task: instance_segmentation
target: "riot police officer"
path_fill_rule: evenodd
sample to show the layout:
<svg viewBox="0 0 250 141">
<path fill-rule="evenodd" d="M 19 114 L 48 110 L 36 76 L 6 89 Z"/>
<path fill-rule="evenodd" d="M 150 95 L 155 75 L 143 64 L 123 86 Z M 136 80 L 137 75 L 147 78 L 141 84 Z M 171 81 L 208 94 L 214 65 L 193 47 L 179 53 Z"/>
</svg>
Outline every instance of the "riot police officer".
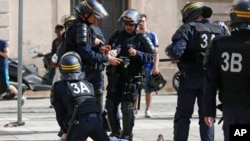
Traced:
<svg viewBox="0 0 250 141">
<path fill-rule="evenodd" d="M 223 29 L 217 24 L 210 22 L 209 19 L 212 14 L 212 10 L 210 7 L 204 6 L 204 3 L 196 2 L 190 2 L 185 5 L 181 11 L 182 13 L 182 20 L 184 24 L 178 29 L 172 37 L 172 43 L 169 47 L 168 50 L 169 57 L 180 61 L 177 64 L 178 68 L 181 72 L 180 83 L 178 91 L 177 107 L 174 119 L 174 141 L 184 141 L 188 140 L 189 129 L 190 119 L 192 116 L 196 99 L 197 97 L 197 101 L 199 109 L 198 112 L 199 116 L 200 132 L 201 141 L 214 141 L 214 126 L 207 127 L 204 122 L 204 114 L 202 110 L 202 102 L 203 88 L 204 74 L 203 63 L 204 53 L 209 43 L 214 37 L 223 34 Z"/>
<path fill-rule="evenodd" d="M 232 28 L 231 36 L 227 36 L 219 38 L 215 38 L 210 51 L 208 60 L 205 65 L 206 66 L 205 91 L 204 99 L 206 99 L 204 104 L 205 106 L 205 117 L 204 119 L 207 125 L 210 127 L 213 120 L 216 116 L 216 91 L 219 90 L 219 98 L 222 104 L 223 119 L 224 141 L 235 140 L 244 140 L 244 137 L 236 139 L 230 138 L 230 125 L 238 124 L 239 125 L 246 124 L 250 125 L 250 105 L 249 101 L 250 97 L 249 91 L 250 79 L 250 66 L 248 65 L 249 61 L 250 45 L 250 1 L 241 1 L 234 4 L 230 14 L 231 22 L 231 30 Z"/>
<path fill-rule="evenodd" d="M 95 94 L 97 99 L 100 104 L 101 110 L 103 110 L 103 100 L 104 82 L 104 78 L 103 71 L 105 67 L 103 63 L 108 62 L 111 64 L 116 65 L 120 63 L 121 59 L 110 56 L 106 56 L 99 51 L 101 48 L 110 49 L 110 46 L 103 46 L 103 42 L 97 38 L 96 34 L 90 27 L 96 22 L 97 18 L 100 19 L 104 18 L 108 16 L 108 14 L 104 8 L 100 3 L 95 0 L 86 0 L 81 2 L 75 7 L 77 14 L 76 21 L 70 26 L 66 32 L 65 52 L 70 51 L 75 51 L 79 53 L 83 61 L 86 75 L 86 79 L 93 84 L 95 90 Z M 96 43 L 100 43 L 97 47 Z"/>
<path fill-rule="evenodd" d="M 94 94 L 94 90 L 92 84 L 87 81 L 85 75 L 84 71 L 82 71 L 81 62 L 81 57 L 75 52 L 70 51 L 64 54 L 61 59 L 59 65 L 59 70 L 61 74 L 61 80 L 54 83 L 53 88 L 51 94 L 51 102 L 55 110 L 56 114 L 56 118 L 59 125 L 63 133 L 62 138 L 68 141 L 82 141 L 90 137 L 96 141 L 109 141 L 109 138 L 103 126 L 103 122 L 99 107 Z"/>
<path fill-rule="evenodd" d="M 115 136 L 132 141 L 133 136 L 132 131 L 134 125 L 133 104 L 138 94 L 141 89 L 142 70 L 143 64 L 148 63 L 153 61 L 154 55 L 154 47 L 152 43 L 148 37 L 144 34 L 140 33 L 136 33 L 136 29 L 139 23 L 140 19 L 140 15 L 138 11 L 134 9 L 129 9 L 124 11 L 118 21 L 122 21 L 124 24 L 124 29 L 119 30 L 115 31 L 107 43 L 112 46 L 112 51 L 115 50 L 118 57 L 123 59 L 121 64 L 117 66 L 111 65 L 107 67 L 108 84 L 107 87 L 106 108 L 108 112 L 108 117 L 111 127 L 111 136 Z M 123 125 L 123 131 L 121 131 L 120 120 L 118 113 L 118 107 L 121 102 L 121 106 Z"/>
</svg>

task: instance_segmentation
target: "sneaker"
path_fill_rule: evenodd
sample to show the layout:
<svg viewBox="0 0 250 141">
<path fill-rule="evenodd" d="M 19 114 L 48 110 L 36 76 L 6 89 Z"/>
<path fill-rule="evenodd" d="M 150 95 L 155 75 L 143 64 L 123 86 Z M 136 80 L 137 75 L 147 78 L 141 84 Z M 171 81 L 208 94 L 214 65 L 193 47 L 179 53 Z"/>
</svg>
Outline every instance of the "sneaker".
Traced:
<svg viewBox="0 0 250 141">
<path fill-rule="evenodd" d="M 134 117 L 136 117 L 138 113 L 138 110 L 133 110 Z"/>
<path fill-rule="evenodd" d="M 151 114 L 149 110 L 146 110 L 145 113 L 145 117 L 147 118 L 151 118 Z"/>
<path fill-rule="evenodd" d="M 27 99 L 28 98 L 24 95 L 23 94 L 21 99 L 22 101 L 21 105 L 22 103 L 22 107 L 23 106 Z"/>
</svg>

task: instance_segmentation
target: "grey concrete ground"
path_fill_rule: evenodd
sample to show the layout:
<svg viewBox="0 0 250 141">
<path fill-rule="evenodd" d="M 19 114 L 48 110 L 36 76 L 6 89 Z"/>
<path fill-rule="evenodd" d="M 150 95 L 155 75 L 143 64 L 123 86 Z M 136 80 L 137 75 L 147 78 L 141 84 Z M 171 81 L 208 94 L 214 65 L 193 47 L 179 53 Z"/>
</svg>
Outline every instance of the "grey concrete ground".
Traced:
<svg viewBox="0 0 250 141">
<path fill-rule="evenodd" d="M 0 141 L 12 141 L 16 140 L 23 141 L 29 140 L 36 141 L 50 141 L 58 139 L 57 134 L 59 128 L 55 120 L 55 114 L 53 109 L 49 107 L 49 100 L 48 96 L 42 96 L 38 97 L 29 97 L 25 104 L 22 108 L 22 116 L 21 120 L 18 120 L 17 107 L 17 100 L 11 100 L 8 101 L 4 100 L 0 100 Z M 151 108 L 152 118 L 148 119 L 144 118 L 145 100 L 143 94 L 141 100 L 141 108 L 136 119 L 134 130 L 134 141 L 156 141 L 159 134 L 163 134 L 164 140 L 168 141 L 172 141 L 173 135 L 173 120 L 176 104 L 176 100 L 177 96 L 174 94 L 160 94 L 156 95 L 153 95 L 153 103 Z M 190 125 L 189 141 L 200 141 L 199 134 L 199 130 L 197 112 L 197 106 Z M 215 131 L 216 129 L 215 140 L 218 141 L 223 141 L 223 134 L 221 125 L 216 124 Z M 25 125 L 21 126 L 13 127 L 4 127 L 5 124 L 20 121 L 25 122 Z"/>
</svg>

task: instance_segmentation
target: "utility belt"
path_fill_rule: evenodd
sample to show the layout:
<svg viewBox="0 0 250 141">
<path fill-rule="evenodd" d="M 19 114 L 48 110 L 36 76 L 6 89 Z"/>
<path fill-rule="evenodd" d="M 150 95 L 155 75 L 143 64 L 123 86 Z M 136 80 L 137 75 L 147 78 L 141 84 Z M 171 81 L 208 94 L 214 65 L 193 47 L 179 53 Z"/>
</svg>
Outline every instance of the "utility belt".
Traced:
<svg viewBox="0 0 250 141">
<path fill-rule="evenodd" d="M 142 88 L 143 84 L 142 80 L 142 76 L 138 76 L 138 78 L 136 77 L 132 78 L 131 80 L 126 83 L 125 84 L 125 91 L 123 93 L 123 100 L 127 101 L 131 101 L 133 102 L 136 98 L 138 94 L 139 96 L 140 89 Z"/>
<path fill-rule="evenodd" d="M 102 63 L 89 63 L 91 64 L 87 64 L 83 65 L 84 70 L 91 71 L 103 71 L 105 69 L 105 65 Z"/>
<path fill-rule="evenodd" d="M 82 114 L 79 114 L 78 117 L 85 117 L 96 118 L 100 117 L 100 114 L 96 113 L 86 113 Z"/>
<path fill-rule="evenodd" d="M 204 76 L 204 72 L 200 71 L 181 71 L 181 77 L 185 79 L 195 77 L 203 77 Z"/>
</svg>

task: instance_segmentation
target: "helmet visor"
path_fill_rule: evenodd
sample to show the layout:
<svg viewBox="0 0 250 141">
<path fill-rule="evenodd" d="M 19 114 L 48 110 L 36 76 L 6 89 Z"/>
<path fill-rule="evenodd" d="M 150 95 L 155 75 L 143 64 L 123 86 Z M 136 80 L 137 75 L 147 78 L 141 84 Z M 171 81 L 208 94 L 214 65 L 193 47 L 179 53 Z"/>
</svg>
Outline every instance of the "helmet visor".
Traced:
<svg viewBox="0 0 250 141">
<path fill-rule="evenodd" d="M 87 5 L 91 10 L 92 8 L 92 13 L 96 18 L 101 19 L 105 19 L 109 16 L 107 12 L 103 6 L 104 5 L 102 5 L 99 3 L 97 3 L 92 7 L 86 3 L 86 7 Z"/>
<path fill-rule="evenodd" d="M 135 22 L 139 22 L 139 16 L 138 18 L 139 14 L 138 11 L 137 11 L 133 9 L 128 9 L 130 10 L 127 10 L 124 12 L 123 13 L 118 20 L 118 23 L 121 19 L 124 23 L 130 24 L 128 23 L 134 24 L 138 24 Z"/>
</svg>

